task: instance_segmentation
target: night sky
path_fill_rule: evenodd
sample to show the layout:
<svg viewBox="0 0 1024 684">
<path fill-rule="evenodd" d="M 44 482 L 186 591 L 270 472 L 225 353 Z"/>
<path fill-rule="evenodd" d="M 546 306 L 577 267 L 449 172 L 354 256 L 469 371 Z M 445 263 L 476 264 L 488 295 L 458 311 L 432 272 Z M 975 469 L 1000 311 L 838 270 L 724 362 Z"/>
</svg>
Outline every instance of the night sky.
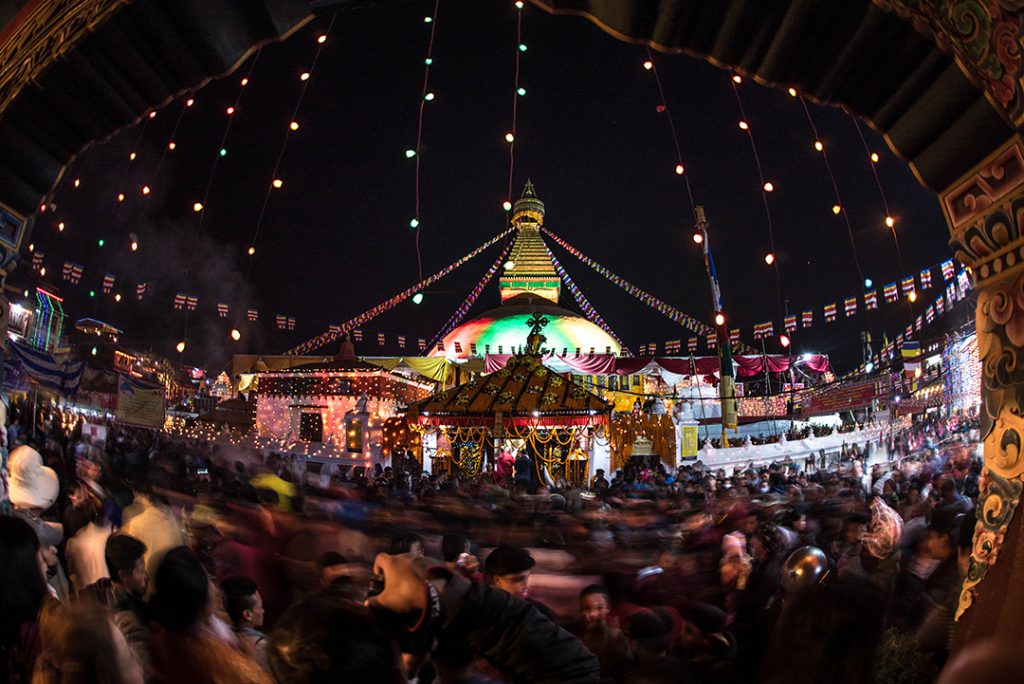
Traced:
<svg viewBox="0 0 1024 684">
<path fill-rule="evenodd" d="M 169 354 L 185 333 L 185 315 L 171 307 L 175 292 L 199 295 L 199 311 L 188 316 L 186 361 L 218 372 L 233 352 L 280 353 L 418 282 L 414 236 L 414 164 L 403 152 L 414 146 L 432 1 L 394 8 L 339 13 L 313 73 L 292 134 L 287 127 L 329 16 L 320 18 L 195 94 L 195 105 L 185 110 L 186 94 L 159 110 L 156 117 L 87 150 L 70 166 L 55 195 L 56 210 L 37 217 L 34 246 L 45 254 L 49 281 L 59 283 L 70 317 L 95 316 L 126 330 L 124 344 Z M 524 11 L 522 61 L 513 200 L 530 177 L 547 208 L 546 225 L 566 241 L 636 285 L 707 322 L 712 317 L 700 249 L 691 241 L 692 213 L 681 176 L 675 175 L 676 155 L 653 75 L 642 68 L 646 50 L 617 41 L 582 18 L 554 17 L 528 5 Z M 431 274 L 503 230 L 509 162 L 504 135 L 510 129 L 516 44 L 512 2 L 442 2 L 436 35 L 423 135 L 420 221 L 424 276 Z M 833 187 L 798 99 L 745 80 L 739 88 L 766 176 L 776 187 L 769 200 L 782 282 L 791 313 L 814 307 L 815 326 L 796 335 L 794 350 L 827 352 L 841 370 L 859 363 L 859 329 L 894 337 L 909 321 L 907 304 L 880 304 L 880 311 L 844 320 L 841 299 L 864 291 L 843 219 L 832 215 Z M 772 270 L 762 261 L 770 241 L 757 171 L 727 72 L 685 55 L 655 55 L 695 198 L 706 207 L 730 325 L 739 325 L 749 342 L 754 323 L 771 318 L 781 329 L 782 313 Z M 877 169 L 897 225 L 906 272 L 901 271 L 878 191 L 853 119 L 836 108 L 809 107 L 829 155 L 864 271 L 880 291 L 884 284 L 948 258 L 947 231 L 937 200 L 863 123 L 869 146 L 882 156 Z M 363 355 L 400 354 L 395 335 L 432 338 L 496 257 L 497 245 L 430 289 L 421 305 L 406 303 L 362 328 L 389 334 L 385 348 L 370 334 L 356 350 Z M 691 334 L 603 279 L 549 241 L 553 251 L 605 320 L 630 346 L 686 338 Z M 251 266 L 247 253 L 285 136 L 290 137 L 278 174 L 285 186 L 269 195 Z M 65 259 L 85 265 L 85 276 L 77 287 L 58 280 Z M 108 271 L 117 274 L 121 304 L 101 294 L 100 281 Z M 498 305 L 497 283 L 491 282 L 473 312 Z M 839 323 L 825 325 L 820 308 L 834 300 L 840 308 Z M 297 318 L 296 331 L 276 331 L 273 318 L 278 313 Z M 211 183 L 201 230 L 192 206 Z M 218 155 L 231 107 L 242 91 L 221 159 Z M 153 294 L 137 303 L 134 285 L 147 280 Z M 937 288 L 923 293 L 914 315 L 940 294 Z M 963 304 L 933 335 L 967 315 Z M 235 324 L 243 331 L 243 342 L 231 343 L 227 332 Z M 218 318 L 216 302 L 232 305 L 230 318 Z M 261 311 L 258 325 L 245 322 L 248 307 Z M 30 269 L 22 268 L 10 280 L 27 285 Z M 131 232 L 139 235 L 140 251 L 129 251 Z M 166 150 L 179 115 L 174 152 Z M 251 70 L 250 83 L 242 90 L 238 81 Z M 562 305 L 575 308 L 567 291 Z"/>
</svg>

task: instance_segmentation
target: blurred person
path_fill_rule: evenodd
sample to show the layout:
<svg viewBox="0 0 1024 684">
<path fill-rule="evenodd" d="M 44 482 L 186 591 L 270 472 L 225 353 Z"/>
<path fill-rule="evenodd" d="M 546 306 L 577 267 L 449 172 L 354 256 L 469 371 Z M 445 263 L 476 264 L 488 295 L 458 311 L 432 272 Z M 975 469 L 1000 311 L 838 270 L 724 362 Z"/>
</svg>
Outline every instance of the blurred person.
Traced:
<svg viewBox="0 0 1024 684">
<path fill-rule="evenodd" d="M 621 681 L 632 683 L 637 682 L 648 682 L 652 684 L 667 684 L 678 681 L 683 670 L 681 662 L 670 654 L 673 640 L 674 624 L 673 617 L 666 610 L 659 608 L 642 608 L 629 616 L 624 632 L 627 639 L 632 662 L 619 677 Z"/>
<path fill-rule="evenodd" d="M 105 558 L 105 548 L 107 540 L 111 536 L 113 527 L 96 506 L 85 508 L 85 523 L 66 544 L 66 555 L 71 582 L 77 592 L 103 578 L 110 577 Z"/>
<path fill-rule="evenodd" d="M 59 481 L 56 473 L 53 469 L 43 465 L 41 455 L 29 446 L 20 446 L 9 455 L 10 478 L 9 483 L 9 498 L 13 507 L 13 514 L 28 523 L 36 533 L 47 568 L 47 580 L 54 596 L 62 600 L 68 598 L 70 589 L 65 573 L 59 562 L 58 549 L 63 540 L 63 527 L 58 523 L 44 520 L 41 516 L 53 506 L 59 492 Z"/>
<path fill-rule="evenodd" d="M 49 595 L 46 579 L 46 567 L 42 556 L 38 537 L 30 525 L 19 518 L 0 516 L 0 620 L 0 681 L 21 684 L 29 682 L 40 650 L 38 618 L 41 607 Z"/>
<path fill-rule="evenodd" d="M 528 550 L 521 547 L 510 545 L 502 545 L 492 550 L 485 559 L 484 569 L 488 584 L 517 598 L 524 599 L 528 597 L 530 576 L 535 562 Z"/>
<path fill-rule="evenodd" d="M 157 626 L 151 646 L 154 676 L 158 682 L 198 684 L 271 684 L 271 678 L 256 660 L 236 647 L 237 641 L 230 632 L 226 635 L 219 630 L 214 614 L 217 608 L 218 592 L 194 553 L 186 547 L 180 546 L 170 550 L 165 554 L 156 576 L 155 591 L 151 604 L 151 614 Z"/>
<path fill-rule="evenodd" d="M 267 642 L 266 635 L 258 629 L 264 625 L 264 614 L 263 601 L 256 583 L 250 577 L 236 576 L 225 579 L 221 584 L 224 600 L 224 607 L 231 621 L 234 632 L 241 642 L 249 647 L 248 651 L 255 654 L 262 665 L 266 666 L 266 652 Z"/>
<path fill-rule="evenodd" d="M 85 588 L 80 595 L 83 599 L 92 600 L 109 609 L 115 626 L 119 629 L 141 665 L 147 678 L 151 672 L 150 644 L 151 632 L 148 626 L 148 608 L 144 600 L 149 584 L 149 578 L 144 561 L 146 547 L 142 542 L 126 534 L 120 533 L 111 536 L 106 540 L 104 552 L 105 563 L 110 575 Z"/>
<path fill-rule="evenodd" d="M 108 613 L 95 603 L 75 602 L 60 604 L 54 603 L 44 609 L 40 621 L 40 637 L 42 648 L 31 684 L 142 684 L 144 680 L 141 666 L 121 633 L 112 622 Z"/>
<path fill-rule="evenodd" d="M 409 553 L 416 556 L 424 556 L 424 540 L 419 534 L 408 534 L 391 541 L 391 554 L 398 554 Z"/>
<path fill-rule="evenodd" d="M 146 547 L 145 565 L 150 577 L 155 577 L 163 556 L 171 549 L 184 545 L 186 540 L 178 520 L 171 510 L 166 500 L 154 491 L 148 483 L 140 480 L 133 484 L 134 501 L 139 505 L 139 512 L 130 519 L 122 528 L 123 532 L 141 541 Z"/>
<path fill-rule="evenodd" d="M 718 684 L 737 684 L 742 681 L 736 666 L 737 650 L 737 643 L 735 638 L 726 626 L 727 616 L 719 607 L 705 603 L 697 603 L 692 606 L 686 614 L 680 639 L 682 650 L 685 655 L 686 669 L 694 681 Z"/>
<path fill-rule="evenodd" d="M 400 651 L 425 653 L 436 640 L 462 642 L 513 680 L 543 684 L 572 684 L 598 681 L 598 661 L 576 639 L 550 621 L 532 605 L 489 586 L 471 582 L 441 566 L 429 567 L 429 561 L 406 554 L 394 556 L 380 553 L 374 562 L 374 574 L 384 578 L 384 590 L 361 605 L 337 596 L 308 596 L 291 606 L 270 636 L 269 661 L 278 684 L 306 684 L 316 682 L 343 682 L 354 684 L 403 683 L 407 681 L 400 664 Z"/>
<path fill-rule="evenodd" d="M 925 581 L 924 590 L 920 597 L 917 613 L 920 617 L 914 635 L 918 644 L 923 650 L 932 653 L 937 664 L 942 664 L 948 654 L 953 635 L 953 621 L 959 597 L 962 578 L 960 574 L 958 553 L 963 515 L 957 514 L 952 507 L 933 512 L 927 536 L 927 547 L 929 555 L 940 563 Z"/>
<path fill-rule="evenodd" d="M 581 591 L 579 598 L 580 620 L 572 631 L 588 649 L 598 658 L 602 681 L 611 681 L 629 665 L 630 661 L 629 645 L 623 632 L 610 624 L 611 616 L 611 600 L 609 591 L 601 585 L 594 584 L 586 587 Z"/>
<path fill-rule="evenodd" d="M 472 554 L 469 540 L 464 534 L 450 533 L 443 535 L 441 545 L 442 557 L 447 568 L 454 573 L 461 574 L 472 581 L 483 581 L 483 575 L 479 571 L 479 560 Z"/>
</svg>

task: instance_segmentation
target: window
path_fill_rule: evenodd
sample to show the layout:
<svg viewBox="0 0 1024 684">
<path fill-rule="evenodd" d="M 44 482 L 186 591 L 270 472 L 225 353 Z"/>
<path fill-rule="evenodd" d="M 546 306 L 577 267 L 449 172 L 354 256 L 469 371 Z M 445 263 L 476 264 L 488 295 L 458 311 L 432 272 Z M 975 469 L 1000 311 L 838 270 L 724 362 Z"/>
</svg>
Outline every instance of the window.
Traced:
<svg viewBox="0 0 1024 684">
<path fill-rule="evenodd" d="M 350 419 L 346 421 L 346 451 L 360 453 L 363 451 L 363 444 L 364 434 L 363 425 L 361 421 L 357 419 Z"/>
<path fill-rule="evenodd" d="M 318 412 L 304 412 L 300 415 L 299 436 L 300 440 L 308 442 L 323 442 L 323 420 L 322 415 Z"/>
</svg>

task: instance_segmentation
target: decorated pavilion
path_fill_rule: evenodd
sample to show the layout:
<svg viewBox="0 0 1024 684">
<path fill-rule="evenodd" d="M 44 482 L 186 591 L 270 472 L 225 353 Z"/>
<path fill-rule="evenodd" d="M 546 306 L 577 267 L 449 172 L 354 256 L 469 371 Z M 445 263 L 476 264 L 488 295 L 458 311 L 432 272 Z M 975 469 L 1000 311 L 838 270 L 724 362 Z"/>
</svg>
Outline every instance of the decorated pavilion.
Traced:
<svg viewBox="0 0 1024 684">
<path fill-rule="evenodd" d="M 488 463 L 495 464 L 496 452 L 525 451 L 532 457 L 540 480 L 563 478 L 579 481 L 586 478 L 594 444 L 593 428 L 607 424 L 612 406 L 568 375 L 558 374 L 544 366 L 538 351 L 546 338 L 539 331 L 552 322 L 537 311 L 527 321 L 531 328 L 525 353 L 514 355 L 502 369 L 410 404 L 407 414 L 409 421 L 424 433 L 423 447 L 424 459 L 431 458 L 433 469 L 475 475 Z"/>
</svg>

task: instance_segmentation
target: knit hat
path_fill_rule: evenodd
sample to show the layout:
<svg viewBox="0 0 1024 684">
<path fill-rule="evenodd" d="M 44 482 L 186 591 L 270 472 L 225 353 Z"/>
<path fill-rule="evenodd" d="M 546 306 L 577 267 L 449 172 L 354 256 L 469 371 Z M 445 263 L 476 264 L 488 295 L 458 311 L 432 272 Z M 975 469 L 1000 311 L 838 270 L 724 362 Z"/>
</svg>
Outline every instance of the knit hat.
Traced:
<svg viewBox="0 0 1024 684">
<path fill-rule="evenodd" d="M 487 575 L 494 576 L 506 575 L 524 572 L 534 567 L 535 561 L 527 550 L 521 547 L 509 545 L 497 546 L 485 559 L 484 569 Z"/>
<path fill-rule="evenodd" d="M 41 455 L 34 449 L 23 445 L 13 450 L 9 457 L 9 497 L 14 507 L 25 508 L 48 509 L 56 500 L 59 489 L 59 482 L 56 472 L 51 468 L 44 466 Z"/>
</svg>

